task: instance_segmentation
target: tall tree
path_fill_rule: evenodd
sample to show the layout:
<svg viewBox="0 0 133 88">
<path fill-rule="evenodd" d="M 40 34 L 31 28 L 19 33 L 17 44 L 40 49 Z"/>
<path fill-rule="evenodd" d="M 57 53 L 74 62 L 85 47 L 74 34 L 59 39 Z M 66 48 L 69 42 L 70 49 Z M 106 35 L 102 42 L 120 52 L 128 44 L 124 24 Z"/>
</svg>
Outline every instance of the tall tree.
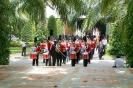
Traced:
<svg viewBox="0 0 133 88">
<path fill-rule="evenodd" d="M 48 20 L 48 25 L 47 26 L 49 30 L 53 30 L 54 35 L 58 35 L 55 33 L 57 33 L 56 20 L 54 16 L 52 15 L 51 15 Z"/>
<path fill-rule="evenodd" d="M 57 32 L 56 33 L 58 36 L 63 34 L 63 22 L 59 19 L 56 20 L 57 28 Z"/>
</svg>

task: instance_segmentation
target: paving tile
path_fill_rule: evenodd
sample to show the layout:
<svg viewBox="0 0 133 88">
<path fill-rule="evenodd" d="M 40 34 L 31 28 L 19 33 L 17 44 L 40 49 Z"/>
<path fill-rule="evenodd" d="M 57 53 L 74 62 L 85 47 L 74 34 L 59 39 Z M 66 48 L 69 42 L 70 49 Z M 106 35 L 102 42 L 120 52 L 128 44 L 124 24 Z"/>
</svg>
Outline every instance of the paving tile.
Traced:
<svg viewBox="0 0 133 88">
<path fill-rule="evenodd" d="M 32 82 L 30 81 L 35 82 L 47 82 L 45 81 L 50 82 L 56 82 L 58 79 L 58 82 L 62 80 L 64 77 L 64 75 L 52 75 L 38 74 L 32 74 L 30 75 L 26 78 L 22 80 L 27 81 Z"/>
<path fill-rule="evenodd" d="M 87 76 L 81 76 L 79 79 L 78 83 L 82 83 L 86 82 L 96 84 L 120 84 L 120 82 L 118 78 L 119 77 L 113 76 L 97 76 L 99 75 L 95 76 L 89 76 L 85 75 Z M 76 82 L 75 81 L 75 83 L 76 83 Z"/>
<path fill-rule="evenodd" d="M 108 69 L 103 68 L 105 69 L 97 68 L 85 68 L 84 71 L 86 73 L 93 73 L 96 74 L 103 73 L 107 74 L 105 73 L 112 74 L 116 74 L 114 69 L 110 68 Z"/>
<path fill-rule="evenodd" d="M 70 68 L 50 68 L 44 67 L 38 70 L 40 72 L 69 72 Z"/>
<path fill-rule="evenodd" d="M 1 68 L 0 66 L 0 71 L 22 71 L 27 69 L 29 67 L 25 66 L 2 66 Z"/>
<path fill-rule="evenodd" d="M 14 85 L 14 86 L 9 87 L 12 88 L 56 88 L 53 86 L 49 87 L 51 86 L 18 86 Z"/>
<path fill-rule="evenodd" d="M 132 75 L 133 73 L 133 69 L 130 68 L 129 70 L 131 73 Z"/>
<path fill-rule="evenodd" d="M 7 73 L 0 73 L 0 81 L 2 81 L 11 77 L 12 75 L 13 77 L 13 74 Z"/>
</svg>

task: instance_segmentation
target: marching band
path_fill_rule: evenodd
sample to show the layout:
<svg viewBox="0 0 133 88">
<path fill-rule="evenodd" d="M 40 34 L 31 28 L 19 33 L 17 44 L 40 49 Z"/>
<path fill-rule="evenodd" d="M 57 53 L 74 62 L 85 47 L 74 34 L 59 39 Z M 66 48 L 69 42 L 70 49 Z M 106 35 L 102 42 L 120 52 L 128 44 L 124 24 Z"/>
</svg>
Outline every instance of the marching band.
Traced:
<svg viewBox="0 0 133 88">
<path fill-rule="evenodd" d="M 57 66 L 61 66 L 63 64 L 61 63 L 66 64 L 66 62 L 71 60 L 71 65 L 74 66 L 76 65 L 74 64 L 78 64 L 81 59 L 83 59 L 83 66 L 86 67 L 88 63 L 91 64 L 91 60 L 93 57 L 94 52 L 97 42 L 97 41 L 94 37 L 92 41 L 89 37 L 84 40 L 85 39 L 78 39 L 78 38 L 74 40 L 64 40 L 66 39 L 60 40 L 44 40 L 44 42 L 39 45 L 41 46 L 32 47 L 31 54 L 30 53 L 30 58 L 33 59 L 33 67 L 35 64 L 35 60 L 36 62 L 37 67 L 38 65 L 38 60 L 39 56 L 38 58 L 40 52 L 43 52 L 43 63 L 46 63 L 46 66 L 55 66 L 57 63 Z M 33 53 L 37 56 L 32 57 Z M 55 41 L 57 42 L 54 42 Z M 38 53 L 35 53 L 36 52 Z"/>
</svg>

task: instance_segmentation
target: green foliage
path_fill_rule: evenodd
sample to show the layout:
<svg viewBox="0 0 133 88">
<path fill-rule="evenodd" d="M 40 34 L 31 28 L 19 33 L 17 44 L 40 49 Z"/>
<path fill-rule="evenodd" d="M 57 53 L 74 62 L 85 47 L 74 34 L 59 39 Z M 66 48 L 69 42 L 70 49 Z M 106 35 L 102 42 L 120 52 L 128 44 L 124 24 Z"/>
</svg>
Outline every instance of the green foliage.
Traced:
<svg viewBox="0 0 133 88">
<path fill-rule="evenodd" d="M 48 20 L 48 25 L 47 26 L 48 30 L 53 30 L 53 34 L 56 35 L 58 35 L 55 33 L 57 33 L 56 20 L 54 16 L 52 15 L 51 15 Z"/>
<path fill-rule="evenodd" d="M 56 33 L 58 36 L 63 34 L 63 25 L 61 20 L 59 19 L 56 20 L 57 28 L 57 33 Z"/>
<path fill-rule="evenodd" d="M 48 29 L 44 28 L 38 28 L 36 34 L 38 41 L 39 42 L 43 42 L 44 41 L 44 37 L 45 39 L 49 34 L 49 33 Z"/>
<path fill-rule="evenodd" d="M 21 47 L 22 45 L 22 41 L 10 41 L 10 47 Z M 34 45 L 34 42 L 28 42 L 27 47 L 30 47 Z"/>
<path fill-rule="evenodd" d="M 133 22 L 132 18 L 133 20 L 133 13 L 132 15 L 133 9 L 133 1 L 132 0 L 128 0 L 127 2 L 126 0 L 127 9 L 127 13 L 123 20 L 122 25 L 123 32 L 122 30 L 123 37 L 124 43 L 123 41 L 124 45 L 124 53 L 126 57 L 126 61 L 130 68 L 131 66 L 133 69 L 133 34 L 132 36 L 133 32 L 133 27 L 132 26 Z"/>
<path fill-rule="evenodd" d="M 109 38 L 109 42 L 107 48 L 107 52 L 112 55 L 118 55 L 116 54 L 123 55 L 124 54 L 123 49 L 123 43 L 121 37 L 122 33 L 121 35 L 121 29 L 119 24 L 117 23 L 113 23 L 115 24 L 111 23 L 110 25 Z"/>
<path fill-rule="evenodd" d="M 25 40 L 27 42 L 33 41 L 35 36 L 35 30 L 36 32 L 35 27 L 35 23 L 32 21 L 28 21 L 24 26 L 21 32 L 21 36 L 22 40 Z"/>
<path fill-rule="evenodd" d="M 10 43 L 10 47 L 21 47 L 21 45 L 22 41 L 11 41 Z"/>
<path fill-rule="evenodd" d="M 9 16 L 12 12 L 11 13 L 10 5 L 8 0 L 3 0 L 5 1 L 0 1 L 0 65 L 8 65 L 9 63 L 9 53 L 10 55 L 9 47 L 10 41 L 8 36 L 10 33 L 10 29 L 8 21 Z"/>
<path fill-rule="evenodd" d="M 105 17 L 100 14 L 101 10 L 100 6 L 101 2 L 98 1 L 100 0 L 90 0 L 86 3 L 88 3 L 88 10 L 86 16 L 87 16 L 82 25 L 82 30 L 83 28 L 82 32 L 89 31 L 90 31 L 95 24 L 101 19 L 103 19 L 101 18 Z"/>
</svg>

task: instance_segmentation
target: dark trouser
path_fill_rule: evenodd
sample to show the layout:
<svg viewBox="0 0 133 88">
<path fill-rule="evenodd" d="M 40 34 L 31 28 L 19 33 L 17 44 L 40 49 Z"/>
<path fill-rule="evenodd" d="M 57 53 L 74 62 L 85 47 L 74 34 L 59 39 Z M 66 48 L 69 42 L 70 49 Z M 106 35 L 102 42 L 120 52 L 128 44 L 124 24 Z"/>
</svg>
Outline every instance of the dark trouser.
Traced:
<svg viewBox="0 0 133 88">
<path fill-rule="evenodd" d="M 76 55 L 77 56 L 76 63 L 79 63 L 80 53 L 81 52 L 77 52 Z"/>
<path fill-rule="evenodd" d="M 60 53 L 56 52 L 57 58 L 57 66 L 61 66 L 62 62 L 62 56 L 60 52 L 58 52 Z"/>
<path fill-rule="evenodd" d="M 86 67 L 87 67 L 88 61 L 88 59 L 84 59 L 83 62 L 83 66 Z"/>
<path fill-rule="evenodd" d="M 22 57 L 23 55 L 26 56 L 26 47 L 22 47 Z"/>
<path fill-rule="evenodd" d="M 71 64 L 73 68 L 74 65 L 75 67 L 76 59 L 71 59 Z"/>
<path fill-rule="evenodd" d="M 49 59 L 45 59 L 46 61 L 46 67 L 48 65 Z"/>
<path fill-rule="evenodd" d="M 90 62 L 92 55 L 90 51 L 88 54 L 88 61 L 89 65 L 91 62 L 91 60 Z"/>
<path fill-rule="evenodd" d="M 106 46 L 107 45 L 103 45 L 103 50 L 104 48 L 103 55 L 105 54 Z"/>
<path fill-rule="evenodd" d="M 51 52 L 52 60 L 52 66 L 55 66 L 56 60 L 56 52 Z"/>
<path fill-rule="evenodd" d="M 91 60 L 93 57 L 94 53 L 94 49 L 92 49 L 91 52 Z"/>
<path fill-rule="evenodd" d="M 65 58 L 62 54 L 63 62 L 65 65 L 66 63 L 66 57 Z M 66 56 L 66 52 L 64 52 L 62 53 Z"/>
<path fill-rule="evenodd" d="M 99 58 L 101 61 L 103 54 L 103 52 L 99 52 Z"/>
<path fill-rule="evenodd" d="M 38 64 L 39 54 L 37 54 L 36 57 L 36 59 L 33 59 L 32 65 L 35 66 L 35 62 L 36 62 L 36 66 L 38 66 Z"/>
</svg>

